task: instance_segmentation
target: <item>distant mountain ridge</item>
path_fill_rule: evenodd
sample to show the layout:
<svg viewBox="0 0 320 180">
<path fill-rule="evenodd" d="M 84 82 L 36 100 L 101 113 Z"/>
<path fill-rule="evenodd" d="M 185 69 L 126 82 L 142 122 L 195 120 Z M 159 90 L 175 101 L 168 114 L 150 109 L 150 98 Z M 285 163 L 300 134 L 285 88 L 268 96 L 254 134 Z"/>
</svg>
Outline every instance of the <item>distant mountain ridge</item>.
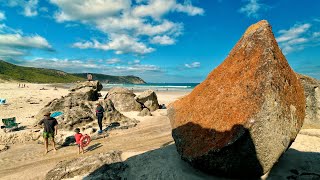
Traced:
<svg viewBox="0 0 320 180">
<path fill-rule="evenodd" d="M 72 75 L 62 71 L 51 69 L 39 68 L 29 67 L 25 67 L 12 64 L 2 60 L 0 60 L 0 79 L 7 81 L 17 81 L 21 82 L 38 83 L 69 83 L 86 80 L 82 78 Z"/>
<path fill-rule="evenodd" d="M 58 70 L 41 68 L 29 67 L 25 67 L 12 64 L 2 60 L 0 60 L 0 80 L 9 81 L 27 82 L 32 83 L 73 83 L 79 81 L 85 81 L 87 78 L 87 73 L 75 74 L 68 73 Z M 134 76 L 113 76 L 101 74 L 92 74 L 94 80 L 98 80 L 104 83 L 110 83 L 141 84 L 145 84 L 145 81 L 138 77 Z"/>
<path fill-rule="evenodd" d="M 140 77 L 134 76 L 115 76 L 102 74 L 90 73 L 93 77 L 93 80 L 98 80 L 103 83 L 118 84 L 146 84 L 146 82 L 142 79 Z M 89 73 L 76 73 L 72 75 L 74 75 L 78 77 L 85 78 L 87 78 L 87 74 Z"/>
</svg>

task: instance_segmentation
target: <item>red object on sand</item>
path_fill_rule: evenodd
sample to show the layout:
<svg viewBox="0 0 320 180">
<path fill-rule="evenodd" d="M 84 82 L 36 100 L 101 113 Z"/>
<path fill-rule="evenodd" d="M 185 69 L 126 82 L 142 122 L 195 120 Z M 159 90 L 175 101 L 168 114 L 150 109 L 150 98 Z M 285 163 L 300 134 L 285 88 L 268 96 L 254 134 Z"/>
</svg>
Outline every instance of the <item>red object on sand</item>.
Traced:
<svg viewBox="0 0 320 180">
<path fill-rule="evenodd" d="M 80 140 L 80 146 L 85 147 L 89 144 L 91 140 L 90 136 L 86 134 L 87 135 L 82 136 Z"/>
</svg>

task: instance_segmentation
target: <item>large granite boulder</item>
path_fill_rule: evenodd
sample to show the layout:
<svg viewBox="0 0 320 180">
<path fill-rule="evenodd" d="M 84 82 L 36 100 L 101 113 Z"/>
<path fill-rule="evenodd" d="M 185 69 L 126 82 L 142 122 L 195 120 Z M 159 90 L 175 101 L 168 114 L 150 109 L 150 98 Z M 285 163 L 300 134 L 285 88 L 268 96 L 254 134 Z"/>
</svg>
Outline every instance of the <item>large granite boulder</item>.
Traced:
<svg viewBox="0 0 320 180">
<path fill-rule="evenodd" d="M 183 160 L 187 161 L 194 167 L 210 173 L 233 177 L 258 177 L 268 172 L 295 139 L 303 123 L 305 115 L 305 100 L 303 87 L 279 48 L 268 21 L 261 21 L 249 27 L 222 64 L 212 71 L 204 82 L 199 85 L 188 95 L 170 105 L 168 115 L 171 121 L 172 133 L 177 149 Z"/>
<path fill-rule="evenodd" d="M 89 87 L 97 91 L 101 91 L 103 87 L 101 83 L 98 81 L 85 81 L 83 82 L 77 83 L 74 87 L 70 88 L 70 91 L 74 91 L 87 87 Z"/>
<path fill-rule="evenodd" d="M 115 122 L 119 122 L 121 127 L 132 127 L 136 126 L 139 121 L 135 119 L 131 119 L 125 116 L 116 109 L 113 103 L 110 99 L 106 99 L 103 103 L 102 105 L 103 105 L 105 110 L 104 121 L 108 124 L 114 123 Z"/>
<path fill-rule="evenodd" d="M 70 91 L 76 96 L 82 97 L 81 98 L 81 99 L 91 101 L 95 101 L 99 99 L 99 91 L 101 91 L 103 87 L 101 83 L 98 81 L 84 81 L 86 82 L 77 83 L 75 86 L 75 87 L 70 88 Z"/>
<path fill-rule="evenodd" d="M 83 125 L 89 123 L 95 119 L 95 101 L 90 101 L 85 97 L 87 96 L 82 96 L 83 94 L 77 92 L 72 92 L 67 95 L 62 97 L 58 99 L 55 99 L 50 102 L 43 108 L 40 111 L 35 117 L 39 122 L 42 118 L 43 120 L 43 115 L 47 112 L 52 112 L 59 111 L 63 112 L 63 115 L 59 117 L 59 128 L 67 129 L 69 130 L 73 129 L 74 124 L 75 125 Z"/>
<path fill-rule="evenodd" d="M 158 109 L 159 109 L 159 105 L 156 93 L 152 90 L 147 90 L 143 92 L 139 95 L 135 97 L 136 101 L 137 101 L 142 104 L 152 112 Z"/>
<path fill-rule="evenodd" d="M 320 81 L 316 79 L 303 75 L 298 74 L 299 77 L 304 88 L 306 101 L 306 114 L 303 126 L 303 128 L 320 128 Z"/>
<path fill-rule="evenodd" d="M 115 107 L 117 110 L 126 112 L 131 111 L 141 111 L 142 109 L 142 105 L 134 99 L 136 95 L 133 92 L 125 88 L 119 87 L 115 87 L 111 89 L 110 90 L 106 96 L 105 99 L 109 99 L 113 102 Z"/>
<path fill-rule="evenodd" d="M 152 116 L 152 115 L 150 111 L 148 108 L 144 108 L 138 115 L 139 116 Z"/>
<path fill-rule="evenodd" d="M 120 179 L 119 174 L 120 173 L 116 172 L 117 168 L 119 172 L 122 172 L 125 167 L 121 161 L 121 151 L 110 151 L 112 152 L 101 153 L 94 155 L 83 157 L 81 157 L 67 161 L 62 161 L 57 164 L 54 168 L 47 173 L 45 179 L 50 180 L 71 179 L 69 178 L 84 179 Z M 108 166 L 112 166 L 114 168 L 108 168 Z M 105 170 L 102 172 L 98 171 L 103 169 Z"/>
</svg>

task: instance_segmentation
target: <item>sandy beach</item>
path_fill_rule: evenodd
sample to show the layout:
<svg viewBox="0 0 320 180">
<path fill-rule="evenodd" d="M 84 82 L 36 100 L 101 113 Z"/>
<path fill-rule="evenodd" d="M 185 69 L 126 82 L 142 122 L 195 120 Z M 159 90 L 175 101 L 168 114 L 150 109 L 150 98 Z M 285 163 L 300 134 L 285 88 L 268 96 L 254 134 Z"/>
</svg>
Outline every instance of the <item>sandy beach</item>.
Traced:
<svg viewBox="0 0 320 180">
<path fill-rule="evenodd" d="M 138 112 L 123 112 L 124 115 L 141 121 L 136 127 L 124 130 L 116 130 L 110 131 L 108 137 L 92 141 L 89 149 L 84 155 L 78 155 L 76 146 L 59 147 L 57 152 L 50 151 L 47 155 L 43 155 L 44 149 L 43 145 L 35 141 L 29 140 L 22 138 L 24 133 L 34 132 L 32 125 L 37 121 L 34 117 L 47 103 L 54 99 L 68 94 L 68 90 L 60 87 L 58 87 L 56 91 L 52 85 L 38 84 L 26 84 L 26 88 L 18 88 L 18 83 L 0 83 L 0 98 L 5 98 L 8 104 L 0 105 L 0 118 L 16 117 L 17 121 L 23 129 L 17 132 L 6 133 L 1 130 L 0 135 L 1 145 L 5 145 L 5 138 L 17 138 L 14 144 L 7 144 L 10 149 L 0 152 L 0 173 L 1 179 L 38 179 L 44 179 L 46 173 L 54 167 L 59 162 L 63 160 L 69 160 L 81 156 L 88 156 L 102 152 L 113 150 L 119 150 L 123 152 L 122 157 L 123 161 L 127 160 L 134 164 L 136 172 L 135 177 L 139 177 L 139 173 L 142 167 L 146 168 L 141 160 L 142 157 L 151 162 L 146 171 L 152 172 L 152 169 L 162 164 L 167 164 L 162 169 L 167 176 L 171 178 L 172 169 L 175 168 L 175 172 L 179 177 L 187 179 L 220 179 L 199 172 L 193 169 L 178 157 L 171 134 L 171 128 L 166 109 L 160 109 L 154 112 L 152 116 L 143 117 L 137 116 Z M 289 149 L 280 159 L 269 174 L 265 175 L 262 179 L 285 179 L 290 176 L 299 176 L 299 174 L 311 172 L 320 174 L 320 129 L 303 129 Z M 172 102 L 188 94 L 188 92 L 157 92 L 159 103 L 167 105 Z M 147 179 L 158 178 L 150 173 Z M 102 91 L 101 93 L 103 97 L 108 92 Z M 39 90 L 44 87 L 47 90 Z M 298 171 L 298 175 L 296 174 L 294 170 Z M 40 137 L 41 132 L 37 132 Z"/>
</svg>

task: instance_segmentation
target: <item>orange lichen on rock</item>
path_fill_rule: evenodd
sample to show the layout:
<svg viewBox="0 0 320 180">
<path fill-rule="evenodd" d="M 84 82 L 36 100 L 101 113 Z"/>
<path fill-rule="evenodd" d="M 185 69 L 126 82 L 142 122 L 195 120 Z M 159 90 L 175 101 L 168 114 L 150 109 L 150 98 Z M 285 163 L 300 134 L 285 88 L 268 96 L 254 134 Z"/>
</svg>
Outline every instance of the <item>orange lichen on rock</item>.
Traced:
<svg viewBox="0 0 320 180">
<path fill-rule="evenodd" d="M 303 89 L 296 75 L 289 65 L 278 46 L 268 22 L 264 20 L 249 27 L 243 36 L 235 46 L 223 63 L 211 72 L 205 81 L 200 84 L 188 95 L 170 105 L 169 110 L 169 116 L 173 130 L 173 136 L 175 140 L 178 151 L 182 156 L 182 158 L 194 164 L 194 159 L 208 158 L 208 155 L 226 148 L 230 146 L 247 134 L 255 149 L 257 158 L 261 161 L 267 152 L 257 150 L 262 147 L 263 141 L 274 136 L 277 137 L 273 145 L 278 145 L 277 141 L 284 141 L 284 145 L 273 155 L 270 162 L 261 162 L 263 174 L 270 169 L 277 159 L 294 139 L 302 125 L 305 114 L 305 101 Z M 205 169 L 214 171 L 214 168 L 207 167 Z"/>
</svg>

